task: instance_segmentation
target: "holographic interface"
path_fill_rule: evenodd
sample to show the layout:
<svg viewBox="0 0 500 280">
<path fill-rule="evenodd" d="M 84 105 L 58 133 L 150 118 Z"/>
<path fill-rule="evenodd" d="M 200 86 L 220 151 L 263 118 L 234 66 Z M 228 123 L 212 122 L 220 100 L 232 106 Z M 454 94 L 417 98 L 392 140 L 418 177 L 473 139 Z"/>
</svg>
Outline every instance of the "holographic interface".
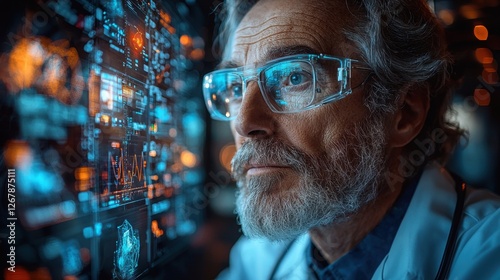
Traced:
<svg viewBox="0 0 500 280">
<path fill-rule="evenodd" d="M 139 236 L 139 231 L 133 228 L 131 224 L 126 220 L 125 220 L 122 225 L 118 226 L 118 240 L 116 243 L 116 250 L 114 253 L 114 268 L 113 277 L 115 279 L 131 279 L 135 272 L 138 265 L 139 253 L 141 246 Z"/>
<path fill-rule="evenodd" d="M 16 5 L 9 20 L 5 40 L 0 48 L 0 106 L 10 114 L 0 137 L 4 165 L 16 170 L 18 225 L 16 267 L 27 279 L 143 279 L 152 269 L 166 263 L 186 248 L 189 238 L 198 228 L 203 213 L 195 210 L 194 194 L 202 187 L 205 172 L 202 167 L 205 127 L 203 119 L 203 102 L 199 96 L 199 69 L 205 44 L 187 17 L 179 11 L 178 1 L 146 0 L 28 0 Z"/>
</svg>

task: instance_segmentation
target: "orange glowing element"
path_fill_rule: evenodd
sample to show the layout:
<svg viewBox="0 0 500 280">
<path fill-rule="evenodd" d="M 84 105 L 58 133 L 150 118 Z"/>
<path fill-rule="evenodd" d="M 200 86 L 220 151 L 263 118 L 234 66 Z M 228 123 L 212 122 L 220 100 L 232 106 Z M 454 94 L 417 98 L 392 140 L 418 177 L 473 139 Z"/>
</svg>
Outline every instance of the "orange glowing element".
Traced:
<svg viewBox="0 0 500 280">
<path fill-rule="evenodd" d="M 236 147 L 234 144 L 230 144 L 225 146 L 221 149 L 221 151 L 219 155 L 219 159 L 221 164 L 227 171 L 231 171 L 231 161 L 234 156 L 236 152 Z"/>
<path fill-rule="evenodd" d="M 14 273 L 10 271 L 6 268 L 4 271 L 4 279 L 7 280 L 15 280 L 28 279 L 32 279 L 28 271 L 23 267 L 16 266 L 15 268 L 15 272 Z"/>
<path fill-rule="evenodd" d="M 477 61 L 483 64 L 491 64 L 493 61 L 493 55 L 490 49 L 486 48 L 477 48 L 475 51 L 475 56 Z"/>
<path fill-rule="evenodd" d="M 94 169 L 91 167 L 80 167 L 75 170 L 75 179 L 79 181 L 88 181 L 93 178 L 94 174 Z"/>
<path fill-rule="evenodd" d="M 162 10 L 161 9 L 159 13 L 161 20 L 163 20 L 165 23 L 170 24 L 171 22 L 171 16 L 169 14 Z"/>
<path fill-rule="evenodd" d="M 151 224 L 151 229 L 154 236 L 158 238 L 164 234 L 164 232 L 160 227 L 159 229 L 158 222 L 155 220 L 153 220 Z"/>
<path fill-rule="evenodd" d="M 0 72 L 0 78 L 5 84 L 9 92 L 15 93 L 27 88 L 35 88 L 39 92 L 57 99 L 63 103 L 68 104 L 74 104 L 79 101 L 85 86 L 82 74 L 77 50 L 73 47 L 69 48 L 69 42 L 65 40 L 51 41 L 50 39 L 42 37 L 21 38 L 13 48 L 10 54 L 4 56 L 0 59 L 0 63 L 3 67 Z"/>
<path fill-rule="evenodd" d="M 120 142 L 112 142 L 111 145 L 112 148 L 120 148 L 121 144 L 120 146 Z"/>
<path fill-rule="evenodd" d="M 169 26 L 168 25 L 167 30 L 170 32 L 168 33 L 175 34 L 176 30 L 176 29 L 171 26 Z"/>
<path fill-rule="evenodd" d="M 445 9 L 440 11 L 439 10 L 438 16 L 442 21 L 445 25 L 449 25 L 453 24 L 454 20 L 454 16 L 452 11 L 447 9 Z"/>
<path fill-rule="evenodd" d="M 483 25 L 476 25 L 474 28 L 474 34 L 477 39 L 483 41 L 487 40 L 488 36 L 488 29 Z"/>
<path fill-rule="evenodd" d="M 192 50 L 190 54 L 190 58 L 194 60 L 199 60 L 203 59 L 203 58 L 205 54 L 204 50 L 199 48 L 197 49 Z"/>
<path fill-rule="evenodd" d="M 180 159 L 183 165 L 189 168 L 195 167 L 197 163 L 197 160 L 196 155 L 186 150 L 185 150 L 181 152 Z"/>
<path fill-rule="evenodd" d="M 497 61 L 493 59 L 492 63 L 486 64 L 483 65 L 485 71 L 492 72 L 497 72 L 498 70 L 498 65 Z"/>
<path fill-rule="evenodd" d="M 68 275 L 64 276 L 63 280 L 77 280 L 80 278 L 75 277 L 77 276 L 71 275 Z"/>
<path fill-rule="evenodd" d="M 482 88 L 480 89 L 475 89 L 474 94 L 474 99 L 476 103 L 480 106 L 488 106 L 490 103 L 490 98 L 491 100 L 490 94 L 486 89 L 482 89 Z"/>
<path fill-rule="evenodd" d="M 143 46 L 144 41 L 143 40 L 143 36 L 142 32 L 136 31 L 138 32 L 135 32 L 132 38 L 133 49 L 134 48 L 136 50 L 141 50 Z"/>
<path fill-rule="evenodd" d="M 134 92 L 133 88 L 126 86 L 122 86 L 122 96 L 128 98 L 133 98 L 134 94 Z"/>
<path fill-rule="evenodd" d="M 75 184 L 75 189 L 79 192 L 83 192 L 87 191 L 91 188 L 91 184 L 90 181 L 76 181 Z"/>
<path fill-rule="evenodd" d="M 495 71 L 484 70 L 482 74 L 482 77 L 486 83 L 493 85 L 498 83 L 499 79 L 498 73 Z"/>
<path fill-rule="evenodd" d="M 96 74 L 94 70 L 91 70 L 90 73 L 88 80 L 88 84 L 89 88 L 88 87 L 89 94 L 88 92 L 89 100 L 89 114 L 91 117 L 95 117 L 95 116 L 100 110 L 100 77 Z"/>
<path fill-rule="evenodd" d="M 467 19 L 475 19 L 479 17 L 479 13 L 478 8 L 474 5 L 462 5 L 459 10 L 462 16 Z"/>
<path fill-rule="evenodd" d="M 186 35 L 182 35 L 180 38 L 180 43 L 184 46 L 191 46 L 192 44 L 192 38 L 190 36 Z"/>
<path fill-rule="evenodd" d="M 159 176 L 157 175 L 151 175 L 150 177 L 152 181 L 157 181 L 159 178 Z"/>
<path fill-rule="evenodd" d="M 30 165 L 33 158 L 31 149 L 28 143 L 24 141 L 18 140 L 13 140 L 8 142 L 5 148 L 4 152 L 4 156 L 7 166 L 12 167 L 18 167 L 22 168 Z"/>
<path fill-rule="evenodd" d="M 109 123 L 110 119 L 110 116 L 106 115 L 102 115 L 100 119 L 101 121 L 102 122 L 106 124 Z"/>
</svg>

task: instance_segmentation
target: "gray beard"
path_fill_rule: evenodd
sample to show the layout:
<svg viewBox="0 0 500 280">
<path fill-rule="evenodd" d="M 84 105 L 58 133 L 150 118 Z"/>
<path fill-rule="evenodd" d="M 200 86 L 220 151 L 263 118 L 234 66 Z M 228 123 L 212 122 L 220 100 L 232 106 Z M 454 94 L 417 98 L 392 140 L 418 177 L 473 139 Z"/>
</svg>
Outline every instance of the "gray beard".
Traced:
<svg viewBox="0 0 500 280">
<path fill-rule="evenodd" d="M 238 151 L 232 161 L 233 175 L 239 188 L 237 193 L 236 210 L 244 234 L 250 237 L 266 238 L 270 240 L 285 240 L 294 238 L 313 228 L 343 221 L 351 214 L 375 198 L 379 191 L 379 182 L 385 169 L 385 136 L 382 121 L 373 120 L 354 127 L 351 132 L 346 134 L 337 141 L 330 154 L 317 157 L 312 157 L 282 142 L 270 139 L 252 139 L 244 143 Z M 291 167 L 298 179 L 291 185 L 285 185 L 287 172 L 274 172 L 270 174 L 246 177 L 244 166 L 252 161 L 259 163 L 271 162 Z"/>
</svg>

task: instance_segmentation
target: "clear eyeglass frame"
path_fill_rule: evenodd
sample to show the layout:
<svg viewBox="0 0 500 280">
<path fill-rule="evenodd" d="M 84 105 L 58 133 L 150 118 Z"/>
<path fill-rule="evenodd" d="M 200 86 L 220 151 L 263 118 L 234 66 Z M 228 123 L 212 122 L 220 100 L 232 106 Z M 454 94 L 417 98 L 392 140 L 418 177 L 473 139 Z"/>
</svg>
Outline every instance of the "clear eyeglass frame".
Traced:
<svg viewBox="0 0 500 280">
<path fill-rule="evenodd" d="M 352 69 L 371 70 L 366 64 L 349 58 L 345 58 L 322 54 L 302 54 L 300 55 L 287 56 L 272 60 L 257 68 L 251 69 L 244 67 L 232 68 L 216 70 L 205 75 L 203 79 L 203 91 L 205 103 L 210 114 L 213 119 L 223 121 L 230 121 L 236 118 L 238 114 L 240 105 L 246 94 L 247 84 L 251 81 L 256 81 L 263 97 L 270 110 L 276 113 L 297 113 L 316 108 L 339 100 L 345 97 L 351 93 L 353 89 L 363 85 L 371 75 L 368 75 L 361 84 L 351 88 L 351 73 Z M 286 63 L 298 63 L 309 66 L 312 73 L 310 73 L 311 85 L 308 90 L 310 97 L 301 97 L 311 101 L 306 104 L 298 104 L 294 108 L 288 109 L 279 104 L 287 103 L 271 95 L 265 74 L 272 69 L 283 69 L 279 67 L 289 65 Z M 336 90 L 333 90 L 327 94 L 322 93 L 322 89 L 319 87 L 321 75 L 327 75 L 335 78 L 334 73 L 322 73 L 318 74 L 318 72 L 325 72 L 324 69 L 320 69 L 319 63 L 328 61 L 334 63 L 338 63 L 336 78 Z M 235 84 L 227 84 L 228 76 L 239 81 Z M 242 94 L 235 96 L 234 89 L 238 87 Z M 219 85 L 215 81 L 223 79 L 226 83 Z M 233 93 L 229 93 L 229 87 L 233 87 Z M 319 92 L 324 96 L 319 96 Z"/>
</svg>

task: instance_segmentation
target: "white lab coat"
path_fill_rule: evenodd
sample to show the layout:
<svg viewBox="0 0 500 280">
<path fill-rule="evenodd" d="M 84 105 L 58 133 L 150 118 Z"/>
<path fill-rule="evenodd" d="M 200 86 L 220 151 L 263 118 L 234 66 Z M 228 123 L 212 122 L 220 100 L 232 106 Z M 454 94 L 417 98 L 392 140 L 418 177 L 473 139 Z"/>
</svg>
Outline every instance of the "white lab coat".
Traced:
<svg viewBox="0 0 500 280">
<path fill-rule="evenodd" d="M 448 236 L 456 203 L 455 181 L 445 170 L 435 163 L 430 163 L 423 172 L 407 211 L 388 253 L 377 269 L 372 279 L 434 279 L 439 268 Z M 466 196 L 463 219 L 458 236 L 456 250 L 448 279 L 500 279 L 500 198 L 490 192 L 483 190 L 476 190 L 469 187 Z M 269 278 L 287 244 L 246 238 L 242 237 L 231 250 L 230 267 L 219 275 L 218 279 L 257 280 L 265 280 Z M 306 234 L 296 240 L 280 262 L 273 279 L 311 279 L 306 262 L 306 250 L 310 237 Z"/>
</svg>

